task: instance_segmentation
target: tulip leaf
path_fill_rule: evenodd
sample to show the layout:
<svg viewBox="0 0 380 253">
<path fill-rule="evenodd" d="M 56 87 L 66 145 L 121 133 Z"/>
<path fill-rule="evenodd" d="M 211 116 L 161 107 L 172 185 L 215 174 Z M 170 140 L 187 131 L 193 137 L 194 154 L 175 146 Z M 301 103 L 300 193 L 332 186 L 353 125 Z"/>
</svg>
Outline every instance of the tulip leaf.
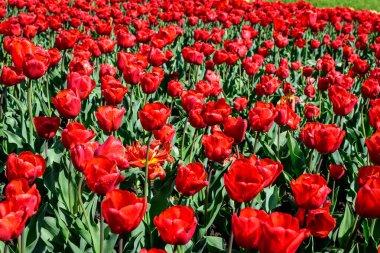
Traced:
<svg viewBox="0 0 380 253">
<path fill-rule="evenodd" d="M 225 251 L 225 244 L 223 238 L 214 236 L 205 236 L 206 239 L 208 252 L 212 253 L 214 252 L 218 252 Z"/>
<path fill-rule="evenodd" d="M 339 228 L 338 238 L 340 245 L 345 245 L 351 231 L 352 231 L 352 227 L 354 224 L 355 217 L 354 216 L 348 203 L 345 208 L 345 210 L 343 218 Z"/>
</svg>

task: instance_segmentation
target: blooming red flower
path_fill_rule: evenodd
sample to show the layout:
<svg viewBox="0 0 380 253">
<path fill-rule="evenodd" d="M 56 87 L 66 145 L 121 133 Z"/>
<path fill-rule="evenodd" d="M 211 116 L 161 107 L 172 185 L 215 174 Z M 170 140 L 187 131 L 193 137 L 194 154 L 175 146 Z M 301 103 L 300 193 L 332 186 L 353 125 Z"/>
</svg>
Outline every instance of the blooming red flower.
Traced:
<svg viewBox="0 0 380 253">
<path fill-rule="evenodd" d="M 38 136 L 45 139 L 49 139 L 55 136 L 60 124 L 60 118 L 58 117 L 47 117 L 41 116 L 39 117 L 34 117 L 34 124 Z"/>
<path fill-rule="evenodd" d="M 333 105 L 333 110 L 336 115 L 343 116 L 347 115 L 351 112 L 358 101 L 358 98 L 354 95 L 350 93 L 340 86 L 334 85 L 333 87 L 329 88 L 328 93 L 330 99 Z"/>
<path fill-rule="evenodd" d="M 204 166 L 200 162 L 195 162 L 187 165 L 188 166 L 179 165 L 177 175 L 175 181 L 175 185 L 177 190 L 182 194 L 186 196 L 191 196 L 198 192 L 210 183 L 207 180 L 206 182 L 207 176 Z"/>
<path fill-rule="evenodd" d="M 187 206 L 173 206 L 164 211 L 158 216 L 154 217 L 153 221 L 163 241 L 169 244 L 176 245 L 183 245 L 187 243 L 193 237 L 197 224 L 197 220 L 194 213 L 193 209 Z"/>
<path fill-rule="evenodd" d="M 67 75 L 67 88 L 76 91 L 79 96 L 81 100 L 85 100 L 89 95 L 91 92 L 95 87 L 95 81 L 90 78 L 89 76 L 85 75 L 81 75 L 80 73 L 76 72 L 72 72 Z"/>
<path fill-rule="evenodd" d="M 65 147 L 69 149 L 71 146 L 77 143 L 85 143 L 89 141 L 96 136 L 93 130 L 87 130 L 86 127 L 81 124 L 77 122 L 71 122 L 67 124 L 66 128 L 62 131 L 61 136 L 62 142 Z"/>
<path fill-rule="evenodd" d="M 222 132 L 220 131 L 216 131 L 218 132 L 215 132 L 211 135 L 204 135 L 202 138 L 202 143 L 204 147 L 205 151 L 205 154 L 208 159 L 221 163 L 222 162 L 231 154 L 232 150 L 232 146 L 234 142 L 234 139 L 227 136 Z"/>
<path fill-rule="evenodd" d="M 273 104 L 271 103 L 263 103 L 265 102 L 258 101 L 254 106 L 249 112 L 248 117 L 249 124 L 252 130 L 262 132 L 268 132 L 271 127 L 273 123 L 276 116 L 275 108 Z"/>
<path fill-rule="evenodd" d="M 234 143 L 236 144 L 240 143 L 244 140 L 247 127 L 247 121 L 239 116 L 238 118 L 232 117 L 226 118 L 223 123 L 223 125 L 224 133 L 228 136 L 234 138 Z"/>
<path fill-rule="evenodd" d="M 329 206 L 324 207 L 312 210 L 309 210 L 307 215 L 306 222 L 306 228 L 310 231 L 312 235 L 319 238 L 323 238 L 327 237 L 330 232 L 335 228 L 336 224 L 336 222 L 334 218 L 330 215 L 329 210 Z"/>
<path fill-rule="evenodd" d="M 312 104 L 306 104 L 305 106 L 304 113 L 305 117 L 310 121 L 319 116 L 320 111 L 319 107 L 316 106 Z"/>
<path fill-rule="evenodd" d="M 120 109 L 115 106 L 111 106 L 110 105 L 106 106 L 99 106 L 95 115 L 98 121 L 100 127 L 104 132 L 108 133 L 116 131 L 120 128 L 122 121 L 124 115 L 126 111 L 123 107 Z"/>
<path fill-rule="evenodd" d="M 24 210 L 18 208 L 17 203 L 9 200 L 4 201 L 0 202 L 0 230 L 2 231 L 0 234 L 0 241 L 8 241 L 12 239 L 16 239 L 20 235 L 24 228 L 26 222 L 28 218 L 28 216 Z"/>
<path fill-rule="evenodd" d="M 157 130 L 153 130 L 152 132 L 155 138 L 156 139 L 160 141 L 162 142 L 160 143 L 169 143 L 169 145 L 172 141 L 176 132 L 176 129 L 170 124 L 165 124 L 161 129 Z"/>
<path fill-rule="evenodd" d="M 377 165 L 380 165 L 380 132 L 375 132 L 370 138 L 365 140 L 366 145 L 368 149 L 369 156 L 371 161 Z"/>
<path fill-rule="evenodd" d="M 6 169 L 5 173 L 7 178 L 9 181 L 22 178 L 26 179 L 30 184 L 34 182 L 36 178 L 40 177 L 44 174 L 46 167 L 46 163 L 44 159 L 41 155 L 35 155 L 29 151 L 24 151 L 17 156 L 16 154 L 12 153 L 9 155 L 6 164 Z"/>
<path fill-rule="evenodd" d="M 249 101 L 244 97 L 239 97 L 234 100 L 234 109 L 237 111 L 242 111 L 246 109 L 244 108 L 246 108 Z"/>
<path fill-rule="evenodd" d="M 71 146 L 70 151 L 70 157 L 74 167 L 75 167 L 78 171 L 83 172 L 87 162 L 93 158 L 96 150 L 99 146 L 100 145 L 96 142 L 88 142 L 84 143 L 76 143 Z"/>
<path fill-rule="evenodd" d="M 117 165 L 120 170 L 128 169 L 129 165 L 127 158 L 125 154 L 125 149 L 121 141 L 113 136 L 111 134 L 104 143 L 97 148 L 94 154 L 96 156 L 106 157 L 107 158 L 112 161 L 116 162 Z"/>
<path fill-rule="evenodd" d="M 139 118 L 142 126 L 146 131 L 150 132 L 154 130 L 158 130 L 164 126 L 171 112 L 170 109 L 163 104 L 159 102 L 155 102 L 153 103 L 149 103 L 145 104 L 143 108 L 138 113 Z"/>
<path fill-rule="evenodd" d="M 204 121 L 208 126 L 212 126 L 218 124 L 222 124 L 224 120 L 225 119 L 232 113 L 232 109 L 231 109 L 230 105 L 227 104 L 225 98 L 220 98 L 222 99 L 218 99 L 215 103 L 214 101 L 210 101 L 204 104 L 203 107 L 201 115 L 204 120 Z"/>
<path fill-rule="evenodd" d="M 58 92 L 56 96 L 52 98 L 53 103 L 56 108 L 61 116 L 68 119 L 76 118 L 79 114 L 81 111 L 81 102 L 80 98 L 76 92 L 70 89 L 66 89 Z"/>
<path fill-rule="evenodd" d="M 355 212 L 359 215 L 364 218 L 371 218 L 373 219 L 380 218 L 380 211 L 379 207 L 380 203 L 380 178 L 376 177 L 368 180 L 359 190 L 357 196 L 355 200 Z"/>
<path fill-rule="evenodd" d="M 339 180 L 342 176 L 343 178 L 344 172 L 345 174 L 345 169 L 343 165 L 330 164 L 329 167 L 330 174 L 331 178 L 335 180 Z"/>
<path fill-rule="evenodd" d="M 132 193 L 128 191 L 116 189 L 107 193 L 105 198 L 101 204 L 101 208 L 102 214 L 105 220 L 113 233 L 122 234 L 128 233 L 135 229 L 139 225 L 143 218 L 147 209 L 147 203 L 145 198 L 138 198 Z"/>
<path fill-rule="evenodd" d="M 235 212 L 232 217 L 232 229 L 234 237 L 235 242 L 240 246 L 248 250 L 253 249 L 258 249 L 262 233 L 262 223 L 268 218 L 268 214 L 264 211 L 260 210 L 256 210 L 250 207 L 246 207 L 240 211 L 240 213 L 238 216 Z"/>
<path fill-rule="evenodd" d="M 325 202 L 328 195 L 331 191 L 327 184 L 326 180 L 322 176 L 315 174 L 303 174 L 295 180 L 292 180 L 290 184 L 292 189 L 293 194 L 297 205 L 302 208 L 307 209 L 316 209 L 320 207 Z"/>
<path fill-rule="evenodd" d="M 120 175 L 116 162 L 109 159 L 105 157 L 94 157 L 86 163 L 84 171 L 84 175 L 85 175 L 88 188 L 95 193 L 101 195 L 106 195 L 106 193 L 111 191 L 115 189 L 120 182 L 124 180 L 124 176 Z"/>
<path fill-rule="evenodd" d="M 0 83 L 8 87 L 18 84 L 25 80 L 25 75 L 21 73 L 17 73 L 16 69 L 13 67 L 4 66 L 1 73 L 0 79 Z"/>
</svg>

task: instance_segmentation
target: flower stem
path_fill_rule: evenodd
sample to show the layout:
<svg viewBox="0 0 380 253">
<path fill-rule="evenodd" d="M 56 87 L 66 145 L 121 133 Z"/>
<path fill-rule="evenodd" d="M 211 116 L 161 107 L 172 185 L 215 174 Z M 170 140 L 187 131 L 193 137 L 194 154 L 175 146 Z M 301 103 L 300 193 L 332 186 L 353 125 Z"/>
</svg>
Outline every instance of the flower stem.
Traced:
<svg viewBox="0 0 380 253">
<path fill-rule="evenodd" d="M 309 157 L 310 157 L 309 162 L 309 166 L 308 171 L 311 172 L 312 171 L 312 167 L 313 157 L 314 149 L 311 149 Z"/>
<path fill-rule="evenodd" d="M 335 190 L 336 182 L 334 179 L 333 181 L 332 196 L 332 201 L 335 201 Z M 335 203 L 331 206 L 335 207 L 336 203 Z"/>
<path fill-rule="evenodd" d="M 123 253 L 124 243 L 123 235 L 121 233 L 119 236 L 118 249 L 118 253 Z"/>
<path fill-rule="evenodd" d="M 236 152 L 237 156 L 237 159 L 240 159 L 240 153 L 238 144 L 236 144 L 235 147 Z"/>
<path fill-rule="evenodd" d="M 228 253 L 231 253 L 232 251 L 233 242 L 234 236 L 232 228 L 232 225 L 231 227 L 230 238 L 229 240 Z M 237 206 L 233 208 L 233 214 L 236 213 L 238 214 L 240 210 L 241 203 L 235 203 L 235 206 Z"/>
<path fill-rule="evenodd" d="M 44 143 L 44 148 L 45 156 L 45 160 L 49 159 L 48 158 L 48 140 L 46 139 Z"/>
<path fill-rule="evenodd" d="M 181 203 L 183 199 L 184 195 L 182 194 L 180 194 L 179 201 L 178 199 L 177 205 L 181 205 Z"/>
<path fill-rule="evenodd" d="M 361 122 L 363 137 L 366 138 L 366 133 L 364 121 L 364 108 L 366 103 L 365 102 L 367 101 L 363 101 L 361 111 L 361 116 L 360 114 L 361 118 Z"/>
<path fill-rule="evenodd" d="M 277 157 L 279 162 L 280 160 L 280 137 L 281 131 L 281 127 L 279 124 L 278 129 L 278 131 L 277 136 L 278 134 L 277 138 L 278 136 L 277 141 Z"/>
<path fill-rule="evenodd" d="M 198 129 L 196 128 L 194 133 L 192 142 L 190 154 L 189 161 L 191 162 L 193 158 L 193 155 L 195 143 L 197 136 L 197 131 Z"/>
<path fill-rule="evenodd" d="M 30 144 L 32 145 L 33 136 L 34 128 L 33 118 L 32 105 L 31 101 L 32 97 L 32 79 L 29 79 L 29 85 L 27 93 L 27 104 L 28 110 L 30 121 L 30 140 Z"/>
<path fill-rule="evenodd" d="M 149 192 L 149 184 L 148 180 L 149 172 L 149 155 L 151 140 L 152 142 L 153 133 L 150 133 L 150 135 L 147 143 L 146 152 L 145 170 L 145 174 L 144 189 L 144 195 L 148 200 Z"/>
<path fill-rule="evenodd" d="M 181 158 L 183 161 L 184 157 L 183 157 L 184 155 L 184 146 L 186 133 L 188 126 L 188 118 L 186 118 L 184 125 L 182 138 L 181 147 Z"/>
<path fill-rule="evenodd" d="M 210 183 L 212 177 L 213 171 L 212 167 L 209 171 L 208 177 L 207 182 L 208 180 L 208 186 L 207 184 L 206 192 L 204 208 L 204 222 L 205 228 L 207 225 L 207 218 L 208 210 L 209 194 L 210 190 L 211 182 Z M 207 230 L 206 233 L 207 235 Z"/>
<path fill-rule="evenodd" d="M 47 99 L 48 109 L 49 116 L 51 116 L 51 108 L 50 99 L 49 88 L 49 84 L 47 74 L 46 77 L 46 95 Z"/>
<path fill-rule="evenodd" d="M 18 249 L 19 253 L 23 253 L 25 252 L 24 237 L 24 232 L 23 230 L 21 234 L 18 238 Z"/>
<path fill-rule="evenodd" d="M 355 220 L 354 227 L 350 235 L 350 236 L 347 241 L 345 246 L 344 253 L 348 253 L 350 250 L 351 245 L 353 240 L 355 237 L 363 219 L 358 215 L 357 215 Z"/>
<path fill-rule="evenodd" d="M 257 153 L 256 152 L 257 142 L 258 144 L 259 131 L 257 131 L 256 134 L 254 144 L 253 150 L 253 154 Z"/>
<path fill-rule="evenodd" d="M 103 253 L 104 251 L 104 246 L 103 248 L 104 242 L 104 218 L 101 211 L 101 207 L 102 197 L 99 198 L 100 204 L 100 253 Z"/>
</svg>

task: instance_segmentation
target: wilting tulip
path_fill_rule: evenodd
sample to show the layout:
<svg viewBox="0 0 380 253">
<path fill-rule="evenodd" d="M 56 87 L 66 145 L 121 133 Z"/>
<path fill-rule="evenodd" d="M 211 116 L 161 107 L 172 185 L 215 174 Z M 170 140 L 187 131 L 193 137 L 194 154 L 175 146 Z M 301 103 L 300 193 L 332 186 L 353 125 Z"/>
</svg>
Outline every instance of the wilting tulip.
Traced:
<svg viewBox="0 0 380 253">
<path fill-rule="evenodd" d="M 89 95 L 91 92 L 95 87 L 95 81 L 90 78 L 89 76 L 85 75 L 81 75 L 80 73 L 76 72 L 72 72 L 67 75 L 67 88 L 75 91 L 76 90 L 81 100 L 85 100 Z"/>
<path fill-rule="evenodd" d="M 124 180 L 124 176 L 120 175 L 116 162 L 112 161 L 105 157 L 95 157 L 86 163 L 84 171 L 84 175 L 85 175 L 88 188 L 95 193 L 101 195 L 106 195 L 106 193 L 111 191 L 115 189 L 120 182 Z"/>
<path fill-rule="evenodd" d="M 104 200 L 101 204 L 101 211 L 104 218 L 113 233 L 122 234 L 128 233 L 135 229 L 139 225 L 143 218 L 147 208 L 147 203 L 145 198 L 138 198 L 132 193 L 128 191 L 116 189 L 107 193 Z"/>
<path fill-rule="evenodd" d="M 355 202 L 355 212 L 363 218 L 371 218 L 373 219 L 380 218 L 380 177 L 376 177 L 368 180 L 359 190 Z"/>
<path fill-rule="evenodd" d="M 205 154 L 208 159 L 221 163 L 222 162 L 231 154 L 232 150 L 232 146 L 234 142 L 234 139 L 227 136 L 222 132 L 220 131 L 216 131 L 218 132 L 215 132 L 211 135 L 204 135 L 202 138 L 202 143 L 204 147 L 205 151 Z"/>
<path fill-rule="evenodd" d="M 262 233 L 262 223 L 265 222 L 269 215 L 264 211 L 260 210 L 256 210 L 250 207 L 246 207 L 240 211 L 240 213 L 238 216 L 235 212 L 232 217 L 232 229 L 235 241 L 239 246 L 244 248 L 248 250 L 253 249 L 258 249 Z"/>
<path fill-rule="evenodd" d="M 56 108 L 61 116 L 65 118 L 70 119 L 77 117 L 81 111 L 81 102 L 80 98 L 75 91 L 74 91 L 70 89 L 64 89 L 66 90 L 62 90 L 57 93 L 56 97 L 52 98 L 53 103 Z"/>
<path fill-rule="evenodd" d="M 347 91 L 343 88 L 339 86 L 335 85 L 333 87 L 329 88 L 328 93 L 328 94 L 333 106 L 333 110 L 336 115 L 343 116 L 347 115 L 351 112 L 358 101 L 358 98 L 354 95 Z"/>
<path fill-rule="evenodd" d="M 87 162 L 93 158 L 96 150 L 99 146 L 100 145 L 96 142 L 88 142 L 84 143 L 76 143 L 71 146 L 70 151 L 70 157 L 74 167 L 75 167 L 78 171 L 83 172 Z"/>
<path fill-rule="evenodd" d="M 170 124 L 166 124 L 168 125 L 164 125 L 161 129 L 152 131 L 155 138 L 155 139 L 159 140 L 163 143 L 171 143 L 173 139 L 176 132 L 176 129 Z"/>
<path fill-rule="evenodd" d="M 154 130 L 158 130 L 164 126 L 171 112 L 170 109 L 163 104 L 159 102 L 155 102 L 153 103 L 149 103 L 145 104 L 143 108 L 138 113 L 139 118 L 142 126 L 146 131 L 150 132 Z"/>
<path fill-rule="evenodd" d="M 41 199 L 40 193 L 38 191 L 35 184 L 30 187 L 28 183 L 24 178 L 19 178 L 21 179 L 16 179 L 9 182 L 5 189 L 5 193 L 6 199 L 11 201 L 16 204 L 18 209 L 25 211 L 26 215 L 29 217 L 33 216 L 38 210 Z"/>
<path fill-rule="evenodd" d="M 81 124 L 77 122 L 70 122 L 62 132 L 61 135 L 62 142 L 65 148 L 71 149 L 70 148 L 71 146 L 77 143 L 85 143 L 89 141 L 96 136 L 93 130 L 87 130 L 86 127 Z"/>
<path fill-rule="evenodd" d="M 0 83 L 8 87 L 18 84 L 25 80 L 25 75 L 21 73 L 21 74 L 16 71 L 14 67 L 12 67 L 4 66 L 1 73 L 0 79 Z"/>
<path fill-rule="evenodd" d="M 29 184 L 34 183 L 35 179 L 43 175 L 45 171 L 46 167 L 46 163 L 44 159 L 41 155 L 35 155 L 29 151 L 24 151 L 17 156 L 16 154 L 12 153 L 9 155 L 6 163 L 6 167 L 5 174 L 8 180 L 11 181 L 11 180 L 23 178 L 27 180 Z"/>
<path fill-rule="evenodd" d="M 60 118 L 58 117 L 47 117 L 41 116 L 39 117 L 34 117 L 34 124 L 38 136 L 45 139 L 49 139 L 55 136 L 60 124 Z"/>
<path fill-rule="evenodd" d="M 248 117 L 249 124 L 251 128 L 253 131 L 266 132 L 270 129 L 273 123 L 276 116 L 275 108 L 273 104 L 271 103 L 265 103 L 260 101 L 259 100 L 249 112 Z"/>
<path fill-rule="evenodd" d="M 207 175 L 204 167 L 200 162 L 195 162 L 187 165 L 188 166 L 179 165 L 177 175 L 175 180 L 175 184 L 176 188 L 181 194 L 185 196 L 189 196 L 193 195 L 198 192 L 210 183 L 207 181 Z"/>
<path fill-rule="evenodd" d="M 125 149 L 121 141 L 113 136 L 111 134 L 104 143 L 97 148 L 95 152 L 95 156 L 99 156 L 108 158 L 109 160 L 114 161 L 116 162 L 119 169 L 122 170 L 126 169 L 130 166 L 129 165 L 127 158 L 126 159 Z"/>
<path fill-rule="evenodd" d="M 115 106 L 111 106 L 107 105 L 109 106 L 99 106 L 95 115 L 98 121 L 100 127 L 104 132 L 108 133 L 116 131 L 120 128 L 122 121 L 124 115 L 126 111 L 123 107 L 120 109 Z"/>
<path fill-rule="evenodd" d="M 339 180 L 345 173 L 345 169 L 343 165 L 329 164 L 330 177 L 335 180 Z"/>
<path fill-rule="evenodd" d="M 288 214 L 276 212 L 272 212 L 269 216 L 267 220 L 263 223 L 261 239 L 260 238 L 259 247 L 260 253 L 295 253 L 303 240 L 309 237 L 310 233 L 307 229 L 300 229 L 298 219 Z"/>
<path fill-rule="evenodd" d="M 163 241 L 166 243 L 174 245 L 183 245 L 190 241 L 196 229 L 197 224 L 197 220 L 194 213 L 193 209 L 187 206 L 173 206 L 164 211 L 158 216 L 154 217 L 153 221 Z"/>
<path fill-rule="evenodd" d="M 236 144 L 240 143 L 244 140 L 247 127 L 247 121 L 239 116 L 239 117 L 236 118 L 232 117 L 226 118 L 223 123 L 223 125 L 224 133 L 228 136 L 234 138 L 234 143 Z"/>
<path fill-rule="evenodd" d="M 369 156 L 371 161 L 377 165 L 380 165 L 380 132 L 375 132 L 370 138 L 365 140 L 366 145 L 368 149 Z"/>
<path fill-rule="evenodd" d="M 312 235 L 319 238 L 323 238 L 327 237 L 330 232 L 335 228 L 336 222 L 334 218 L 330 215 L 329 210 L 329 206 L 325 206 L 327 207 L 324 207 L 312 210 L 309 210 L 308 213 L 306 220 L 306 228 L 310 231 Z"/>
<path fill-rule="evenodd" d="M 296 204 L 300 207 L 306 209 L 316 209 L 320 207 L 325 202 L 328 195 L 331 191 L 327 184 L 326 180 L 322 176 L 315 174 L 303 174 L 295 180 L 292 180 L 290 184 L 292 189 Z"/>
</svg>

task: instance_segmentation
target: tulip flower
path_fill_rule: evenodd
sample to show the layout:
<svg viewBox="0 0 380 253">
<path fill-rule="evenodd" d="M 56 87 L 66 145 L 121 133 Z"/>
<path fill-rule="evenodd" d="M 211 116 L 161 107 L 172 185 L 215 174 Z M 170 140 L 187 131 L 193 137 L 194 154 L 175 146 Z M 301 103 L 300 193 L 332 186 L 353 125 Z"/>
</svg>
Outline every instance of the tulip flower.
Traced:
<svg viewBox="0 0 380 253">
<path fill-rule="evenodd" d="M 139 118 L 142 125 L 145 130 L 149 132 L 160 129 L 164 126 L 171 112 L 170 109 L 163 104 L 159 102 L 154 102 L 156 103 L 151 103 L 145 104 L 143 108 L 138 113 Z"/>
<path fill-rule="evenodd" d="M 45 139 L 49 139 L 55 136 L 60 124 L 60 118 L 58 117 L 45 117 L 41 116 L 39 117 L 34 117 L 34 125 L 38 136 Z"/>
<path fill-rule="evenodd" d="M 17 156 L 16 154 L 12 153 L 9 155 L 6 164 L 6 169 L 5 173 L 8 180 L 11 181 L 11 180 L 23 178 L 27 180 L 29 184 L 32 184 L 36 178 L 40 177 L 44 174 L 46 167 L 46 163 L 44 159 L 41 155 L 35 155 L 29 151 L 24 151 Z"/>
<path fill-rule="evenodd" d="M 203 165 L 199 162 L 195 162 L 187 165 L 188 166 L 179 165 L 177 175 L 175 180 L 175 184 L 176 188 L 182 195 L 187 196 L 191 196 L 198 192 L 210 183 L 207 181 L 207 174 Z"/>
</svg>

